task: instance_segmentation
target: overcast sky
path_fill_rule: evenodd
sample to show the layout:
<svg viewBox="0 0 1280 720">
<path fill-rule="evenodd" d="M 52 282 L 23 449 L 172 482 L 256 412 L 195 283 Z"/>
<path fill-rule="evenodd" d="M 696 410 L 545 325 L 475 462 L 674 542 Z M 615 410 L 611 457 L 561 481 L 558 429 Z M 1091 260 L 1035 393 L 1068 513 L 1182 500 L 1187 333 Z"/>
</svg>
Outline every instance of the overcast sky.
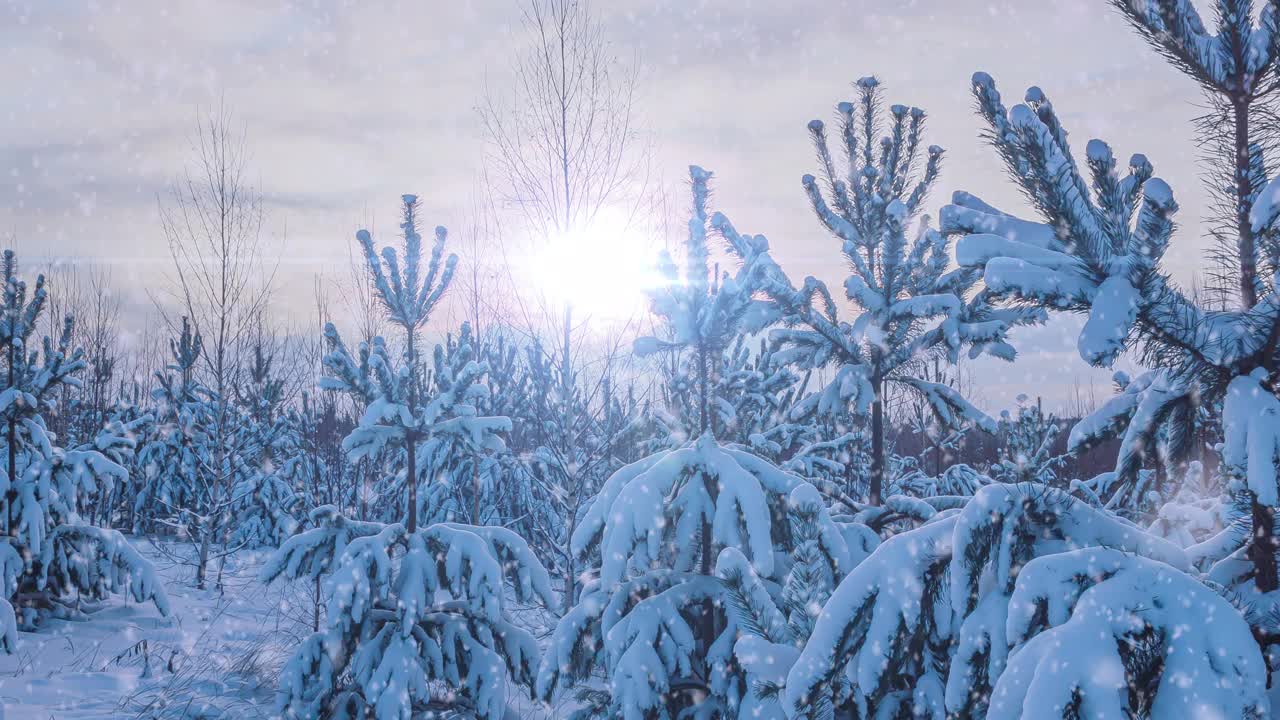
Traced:
<svg viewBox="0 0 1280 720">
<path fill-rule="evenodd" d="M 266 194 L 269 232 L 283 243 L 282 313 L 303 313 L 315 274 L 344 264 L 355 227 L 371 222 L 390 229 L 400 194 L 418 193 L 429 222 L 459 226 L 483 160 L 484 144 L 475 109 L 486 88 L 507 88 L 511 55 L 522 45 L 517 0 L 385 2 L 8 2 L 0 6 L 0 235 L 28 254 L 111 261 L 115 279 L 136 299 L 167 262 L 155 200 L 188 159 L 197 110 L 223 99 L 247 128 L 253 176 Z M 850 81 L 874 73 L 887 84 L 889 101 L 924 107 L 930 114 L 929 140 L 948 149 L 940 191 L 930 201 L 930 215 L 959 187 L 1010 210 L 1025 209 L 992 151 L 980 143 L 968 82 L 975 69 L 992 73 L 1010 105 L 1032 84 L 1045 89 L 1080 149 L 1093 136 L 1108 140 L 1121 158 L 1144 151 L 1178 195 L 1182 228 L 1168 257 L 1176 278 L 1189 280 L 1203 246 L 1197 232 L 1203 203 L 1190 124 L 1200 99 L 1194 84 L 1164 65 L 1102 0 L 983 2 L 940 0 L 753 1 L 749 0 L 595 0 L 618 56 L 641 59 L 639 118 L 652 139 L 663 180 L 675 187 L 691 162 L 715 171 L 715 204 L 743 230 L 767 234 L 780 262 L 797 276 L 839 272 L 838 247 L 812 219 L 798 179 L 814 167 L 805 125 L 813 117 L 830 118 L 837 102 L 851 97 Z M 983 406 L 995 410 L 1021 391 L 1059 401 L 1077 378 L 1105 396 L 1108 373 L 1088 370 L 1073 350 L 1077 323 L 1066 321 L 1018 335 L 1022 359 L 1014 366 L 977 365 Z"/>
</svg>

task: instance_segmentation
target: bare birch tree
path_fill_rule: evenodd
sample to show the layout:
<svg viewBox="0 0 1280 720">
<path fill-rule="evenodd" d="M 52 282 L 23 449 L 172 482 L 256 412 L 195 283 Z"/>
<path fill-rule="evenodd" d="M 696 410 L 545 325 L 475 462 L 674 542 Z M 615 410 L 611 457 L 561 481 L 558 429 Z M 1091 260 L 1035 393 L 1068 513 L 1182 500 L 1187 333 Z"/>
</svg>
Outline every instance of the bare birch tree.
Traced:
<svg viewBox="0 0 1280 720">
<path fill-rule="evenodd" d="M 616 203 L 634 203 L 635 184 L 643 183 L 647 159 L 642 152 L 633 104 L 636 87 L 636 64 L 624 65 L 616 60 L 599 20 L 587 2 L 576 0 L 528 0 L 523 7 L 522 26 L 534 39 L 534 45 L 514 62 L 514 93 L 506 102 L 491 92 L 482 102 L 480 113 L 490 147 L 489 159 L 505 199 L 521 212 L 527 225 L 545 237 L 589 223 L 604 207 Z"/>
<path fill-rule="evenodd" d="M 488 144 L 486 162 L 495 197 L 513 211 L 512 224 L 499 221 L 496 206 L 479 203 L 474 227 L 487 233 L 505 260 L 508 307 L 500 308 L 507 325 L 525 334 L 544 366 L 542 391 L 557 400 L 539 404 L 545 418 L 560 429 L 557 437 L 538 437 L 539 451 L 547 460 L 546 494 L 554 500 L 566 498 L 564 537 L 545 539 L 564 566 L 566 607 L 574 603 L 576 571 L 568 545 L 579 505 L 594 492 L 598 474 L 614 459 L 610 442 L 595 446 L 585 441 L 585 428 L 599 428 L 609 405 L 610 385 L 618 370 L 620 338 L 602 341 L 599 377 L 590 382 L 583 374 L 584 323 L 576 325 L 571 304 L 550 303 L 511 276 L 513 241 L 526 241 L 532 254 L 557 238 L 591 229 L 606 209 L 634 224 L 647 203 L 650 151 L 638 127 L 635 103 L 638 63 L 618 60 L 600 19 L 586 0 L 526 0 L 522 7 L 521 29 L 532 42 L 512 61 L 513 85 L 509 95 L 488 92 L 479 109 Z M 480 291 L 482 270 L 475 266 L 469 309 L 478 319 L 486 294 Z M 543 334 L 555 339 L 541 343 Z"/>
<path fill-rule="evenodd" d="M 231 410 L 237 363 L 236 352 L 267 304 L 274 277 L 274 263 L 268 268 L 263 235 L 264 215 L 262 194 L 249 180 L 245 129 L 234 122 L 233 115 L 224 105 L 198 119 L 193 162 L 160 205 L 161 220 L 172 262 L 173 283 L 183 314 L 191 319 L 204 341 L 202 376 L 213 395 L 215 418 L 213 425 L 213 457 L 202 458 L 202 479 L 207 488 L 207 504 L 197 512 L 199 551 L 195 583 L 203 589 L 211 544 L 223 536 L 232 480 L 232 456 L 240 450 L 241 435 L 235 432 Z"/>
<path fill-rule="evenodd" d="M 114 394 L 114 383 L 117 376 L 120 350 L 118 341 L 121 306 L 120 299 L 112 287 L 112 277 L 108 269 L 100 267 L 90 267 L 85 274 L 85 294 L 83 311 L 79 318 L 78 327 L 82 335 L 81 346 L 85 348 L 89 364 L 88 382 L 86 392 L 89 405 L 89 426 L 85 428 L 86 433 L 96 431 L 104 422 Z"/>
</svg>

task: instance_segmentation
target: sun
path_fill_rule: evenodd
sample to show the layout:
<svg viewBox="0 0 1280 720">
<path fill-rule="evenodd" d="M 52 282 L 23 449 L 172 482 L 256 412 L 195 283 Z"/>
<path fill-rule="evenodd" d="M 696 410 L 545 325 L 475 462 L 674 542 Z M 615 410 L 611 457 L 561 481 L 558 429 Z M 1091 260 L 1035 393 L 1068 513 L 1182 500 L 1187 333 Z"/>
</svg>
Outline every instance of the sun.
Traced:
<svg viewBox="0 0 1280 720">
<path fill-rule="evenodd" d="M 661 282 L 656 270 L 657 248 L 622 214 L 602 211 L 594 222 L 556 235 L 532 249 L 530 263 L 537 288 L 547 300 L 557 305 L 570 305 L 576 315 L 608 321 L 626 320 L 643 311 L 647 305 L 645 292 Z"/>
</svg>

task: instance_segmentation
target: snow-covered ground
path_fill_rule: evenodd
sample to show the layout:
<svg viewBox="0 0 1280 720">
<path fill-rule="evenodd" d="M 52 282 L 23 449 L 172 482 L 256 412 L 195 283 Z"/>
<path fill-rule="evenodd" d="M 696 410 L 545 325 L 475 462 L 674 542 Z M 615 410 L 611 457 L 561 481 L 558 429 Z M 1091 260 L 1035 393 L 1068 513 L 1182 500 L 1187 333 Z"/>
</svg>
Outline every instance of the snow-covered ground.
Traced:
<svg viewBox="0 0 1280 720">
<path fill-rule="evenodd" d="M 245 720 L 273 717 L 274 694 L 280 668 L 312 628 L 314 590 L 308 583 L 274 583 L 265 587 L 257 577 L 268 551 L 242 551 L 226 558 L 221 593 L 213 587 L 216 573 L 205 591 L 194 588 L 194 568 L 184 562 L 193 555 L 191 545 L 131 538 L 136 548 L 154 564 L 164 580 L 172 608 L 172 616 L 163 618 L 152 603 L 134 603 L 120 596 L 89 610 L 87 620 L 47 620 L 37 632 L 20 632 L 18 652 L 0 656 L 0 696 L 4 720 L 77 720 L 179 718 L 195 720 L 222 718 Z M 520 687 L 510 686 L 508 692 L 512 718 L 555 717 L 572 705 L 572 698 L 563 698 L 559 709 L 548 712 L 528 698 Z M 542 612 L 527 609 L 515 611 L 516 621 L 533 628 L 541 641 L 550 633 Z"/>
<path fill-rule="evenodd" d="M 34 633 L 20 633 L 18 652 L 0 658 L 0 697 L 8 720 L 20 718 L 210 718 L 233 717 L 242 720 L 270 717 L 278 668 L 310 629 L 311 597 L 307 589 L 280 583 L 266 588 L 255 578 L 265 554 L 245 552 L 226 558 L 222 591 L 194 589 L 192 568 L 180 561 L 191 554 L 190 545 L 167 543 L 160 545 L 135 537 L 135 547 L 153 562 L 165 580 L 173 615 L 163 618 L 152 604 L 136 604 L 117 597 L 90 612 L 87 621 L 51 620 Z"/>
</svg>

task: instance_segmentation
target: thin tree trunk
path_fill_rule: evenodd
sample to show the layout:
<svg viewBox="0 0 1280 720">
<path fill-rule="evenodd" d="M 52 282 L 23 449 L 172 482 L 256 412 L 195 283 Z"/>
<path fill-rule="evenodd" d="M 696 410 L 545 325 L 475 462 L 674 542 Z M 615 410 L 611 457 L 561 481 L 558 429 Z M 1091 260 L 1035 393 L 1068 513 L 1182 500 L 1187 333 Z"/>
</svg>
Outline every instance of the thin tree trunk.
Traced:
<svg viewBox="0 0 1280 720">
<path fill-rule="evenodd" d="M 223 578 L 226 558 L 228 554 L 227 542 L 224 540 L 221 544 L 221 551 L 219 559 L 219 566 L 215 586 L 220 596 L 223 594 L 224 588 Z"/>
<path fill-rule="evenodd" d="M 407 469 L 406 482 L 408 491 L 407 496 L 407 510 L 406 529 L 411 534 L 415 532 L 417 528 L 416 447 L 416 433 L 410 431 L 406 433 Z"/>
<path fill-rule="evenodd" d="M 1255 568 L 1255 583 L 1260 592 L 1265 593 L 1280 589 L 1280 578 L 1277 573 L 1276 558 L 1275 509 L 1260 503 L 1255 498 L 1251 504 L 1253 527 L 1253 542 L 1249 548 L 1248 555 Z"/>
<path fill-rule="evenodd" d="M 365 460 L 358 461 L 353 471 L 353 491 L 356 495 L 358 500 L 358 519 L 364 521 L 368 519 L 367 480 L 367 472 L 365 466 Z"/>
<path fill-rule="evenodd" d="M 8 447 L 7 460 L 7 467 L 9 487 L 8 494 L 8 508 L 13 509 L 13 501 L 17 498 L 16 459 L 16 419 L 13 414 L 14 410 L 11 407 L 7 430 L 7 443 Z M 14 373 L 15 351 L 12 338 L 8 350 L 7 386 L 12 389 L 14 385 Z M 12 518 L 7 518 L 10 534 L 16 536 L 15 524 Z M 13 318 L 10 318 L 10 329 L 12 333 Z"/>
<path fill-rule="evenodd" d="M 407 531 L 411 534 L 417 531 L 417 492 L 416 447 L 417 433 L 413 429 L 406 431 L 406 463 L 407 505 L 408 503 L 406 525 Z M 411 376 L 409 393 L 410 407 L 410 413 L 416 420 L 417 414 L 416 401 L 418 376 L 417 372 L 413 330 L 406 327 L 407 352 Z"/>
<path fill-rule="evenodd" d="M 197 567 L 196 574 L 196 588 L 203 590 L 206 586 L 206 570 L 209 552 L 211 544 L 212 529 L 208 527 L 202 527 L 202 535 Z"/>
<path fill-rule="evenodd" d="M 881 505 L 885 471 L 885 452 L 883 390 L 883 380 L 878 380 L 873 384 L 874 399 L 872 403 L 872 451 L 869 496 L 869 503 L 874 506 Z"/>
<path fill-rule="evenodd" d="M 564 596 L 562 600 L 563 613 L 567 615 L 575 604 L 576 586 L 576 568 L 573 555 L 571 538 L 576 530 L 576 521 L 577 513 L 575 507 L 570 514 L 570 523 L 566 537 L 569 539 L 565 546 L 566 567 Z"/>
<path fill-rule="evenodd" d="M 699 436 L 706 434 L 711 426 L 709 410 L 709 381 L 708 354 L 706 348 L 700 345 L 697 352 L 699 379 Z M 711 525 L 704 519 L 701 526 L 700 539 L 700 575 L 709 576 L 713 575 L 712 558 L 713 541 Z M 708 651 L 718 635 L 714 603 L 709 600 L 702 603 L 702 637 L 704 644 L 704 652 Z M 708 485 L 707 491 L 714 501 L 716 494 L 715 483 L 708 483 L 708 478 L 703 477 L 696 479 Z"/>
<path fill-rule="evenodd" d="M 213 495 L 209 513 L 205 521 L 207 524 L 203 530 L 197 570 L 197 588 L 202 589 L 206 587 L 207 565 L 209 553 L 214 536 L 220 528 L 220 521 L 217 516 L 220 510 L 223 469 L 228 466 L 225 444 L 226 440 L 225 431 L 225 402 L 220 399 L 218 427 L 216 434 L 218 445 L 217 461 L 216 465 L 217 471 L 213 485 Z M 219 571 L 219 585 L 221 582 L 221 571 Z M 219 381 L 219 387 L 223 387 L 223 383 Z"/>
<path fill-rule="evenodd" d="M 320 575 L 314 576 L 314 592 L 313 615 L 313 632 L 318 632 L 320 625 L 321 591 L 321 584 Z"/>
<path fill-rule="evenodd" d="M 706 434 L 710 428 L 709 405 L 709 377 L 707 352 L 705 347 L 699 346 L 697 352 L 697 356 L 699 380 L 699 436 Z M 711 575 L 711 551 L 712 541 L 710 524 L 704 519 L 701 529 L 701 557 L 700 570 L 703 575 Z"/>
<path fill-rule="evenodd" d="M 574 453 L 570 411 L 574 377 L 572 371 L 572 304 L 567 304 L 564 313 L 561 365 L 559 374 L 561 398 L 560 406 L 561 414 L 560 420 L 561 444 L 568 463 L 572 464 Z M 565 595 L 563 599 L 564 613 L 568 613 L 573 606 L 576 593 L 576 568 L 573 555 L 572 540 L 578 517 L 579 504 L 588 488 L 584 487 L 583 476 L 578 468 L 574 478 L 569 475 L 570 467 L 563 467 L 563 473 L 566 484 L 574 487 L 573 506 L 568 509 L 568 524 L 565 548 L 566 568 Z M 605 379 L 604 407 L 607 414 L 609 405 L 607 379 Z"/>
<path fill-rule="evenodd" d="M 711 426 L 709 415 L 709 376 L 705 349 L 699 347 L 698 352 L 699 396 L 699 435 L 705 434 Z"/>
<path fill-rule="evenodd" d="M 1257 305 L 1256 281 L 1257 275 L 1255 242 L 1249 217 L 1251 207 L 1247 199 L 1252 193 L 1250 170 L 1249 104 L 1247 98 L 1233 101 L 1233 111 L 1237 224 L 1240 271 L 1239 280 L 1242 306 L 1247 309 Z"/>
<path fill-rule="evenodd" d="M 479 470 L 479 453 L 473 450 L 472 455 L 473 506 L 472 519 L 473 524 L 477 525 L 481 525 L 481 494 L 482 488 Z"/>
<path fill-rule="evenodd" d="M 1251 205 L 1248 199 L 1253 191 L 1250 169 L 1249 98 L 1238 97 L 1233 100 L 1234 159 L 1238 244 L 1240 268 L 1239 283 L 1242 306 L 1247 310 L 1257 305 L 1257 268 L 1255 242 L 1249 217 Z M 1270 592 L 1280 588 L 1280 580 L 1277 576 L 1276 559 L 1277 541 L 1275 523 L 1275 509 L 1261 504 L 1255 498 L 1250 502 L 1254 537 L 1248 553 L 1255 570 L 1255 583 L 1260 592 Z"/>
</svg>

